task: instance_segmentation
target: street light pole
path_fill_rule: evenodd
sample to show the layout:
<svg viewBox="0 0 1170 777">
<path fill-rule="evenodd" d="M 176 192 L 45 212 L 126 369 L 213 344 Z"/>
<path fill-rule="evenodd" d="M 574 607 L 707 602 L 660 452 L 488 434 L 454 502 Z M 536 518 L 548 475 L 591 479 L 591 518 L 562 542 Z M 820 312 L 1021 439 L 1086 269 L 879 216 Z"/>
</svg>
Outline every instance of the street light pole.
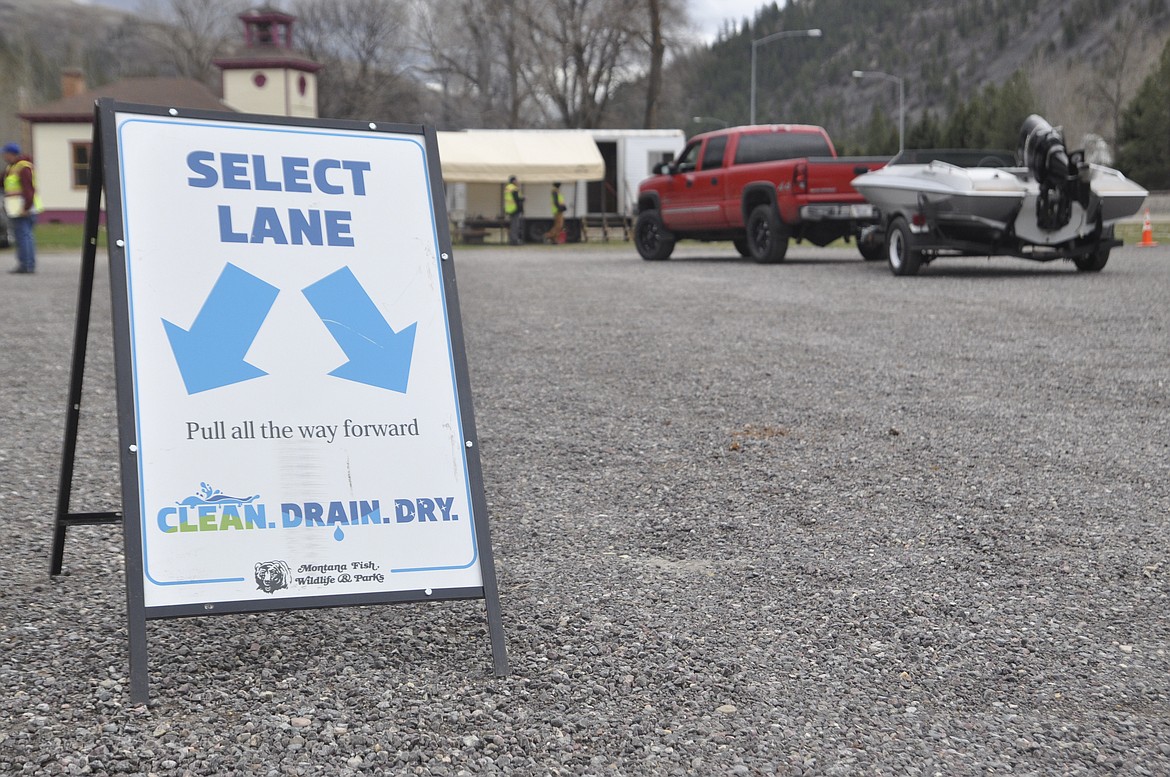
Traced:
<svg viewBox="0 0 1170 777">
<path fill-rule="evenodd" d="M 819 38 L 823 34 L 820 28 L 803 30 L 781 31 L 752 41 L 751 60 L 750 112 L 750 124 L 754 125 L 756 121 L 756 93 L 757 51 L 758 46 L 781 38 L 794 37 L 804 37 Z"/>
<path fill-rule="evenodd" d="M 703 116 L 693 116 L 692 121 L 697 124 L 707 122 L 719 123 L 724 129 L 730 126 L 728 122 L 719 118 Z"/>
<path fill-rule="evenodd" d="M 898 86 L 899 100 L 899 154 L 904 150 L 905 113 L 904 102 L 904 79 L 900 77 L 889 74 L 879 71 L 870 71 L 854 70 L 852 74 L 854 78 L 874 77 L 896 82 Z"/>
</svg>

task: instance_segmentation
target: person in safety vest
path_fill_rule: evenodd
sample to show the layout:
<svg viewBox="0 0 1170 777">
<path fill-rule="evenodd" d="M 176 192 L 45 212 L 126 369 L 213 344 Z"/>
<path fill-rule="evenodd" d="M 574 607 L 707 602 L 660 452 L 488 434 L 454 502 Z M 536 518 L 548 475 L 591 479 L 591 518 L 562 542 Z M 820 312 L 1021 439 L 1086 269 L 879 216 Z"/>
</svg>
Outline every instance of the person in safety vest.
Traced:
<svg viewBox="0 0 1170 777">
<path fill-rule="evenodd" d="M 504 208 L 505 215 L 509 218 L 509 245 L 521 245 L 524 241 L 523 231 L 524 227 L 523 218 L 525 198 L 520 192 L 516 176 L 510 176 L 504 190 L 505 197 Z"/>
<path fill-rule="evenodd" d="M 564 198 L 560 191 L 561 183 L 555 181 L 552 185 L 551 196 L 551 206 L 553 218 L 553 224 L 550 230 L 544 234 L 544 241 L 548 243 L 556 244 L 564 227 L 564 214 L 567 209 Z"/>
<path fill-rule="evenodd" d="M 36 266 L 34 229 L 37 215 L 42 210 L 40 198 L 36 190 L 35 170 L 29 157 L 23 155 L 18 144 L 11 142 L 3 146 L 3 154 L 7 167 L 4 177 L 4 205 L 14 233 L 18 267 L 9 273 L 33 274 Z"/>
</svg>

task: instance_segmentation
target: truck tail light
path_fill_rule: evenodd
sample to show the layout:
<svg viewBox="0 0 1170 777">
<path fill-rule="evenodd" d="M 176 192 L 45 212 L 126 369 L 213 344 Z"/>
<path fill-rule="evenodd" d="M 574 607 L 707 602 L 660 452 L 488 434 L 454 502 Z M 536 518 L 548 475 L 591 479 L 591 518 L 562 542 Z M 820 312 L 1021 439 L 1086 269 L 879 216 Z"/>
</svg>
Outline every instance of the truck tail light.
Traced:
<svg viewBox="0 0 1170 777">
<path fill-rule="evenodd" d="M 797 164 L 794 168 L 793 175 L 793 191 L 802 193 L 807 192 L 808 186 L 808 168 L 807 163 L 802 163 Z"/>
<path fill-rule="evenodd" d="M 927 221 L 925 214 L 919 211 L 912 214 L 911 219 L 911 223 L 916 227 L 926 227 Z"/>
</svg>

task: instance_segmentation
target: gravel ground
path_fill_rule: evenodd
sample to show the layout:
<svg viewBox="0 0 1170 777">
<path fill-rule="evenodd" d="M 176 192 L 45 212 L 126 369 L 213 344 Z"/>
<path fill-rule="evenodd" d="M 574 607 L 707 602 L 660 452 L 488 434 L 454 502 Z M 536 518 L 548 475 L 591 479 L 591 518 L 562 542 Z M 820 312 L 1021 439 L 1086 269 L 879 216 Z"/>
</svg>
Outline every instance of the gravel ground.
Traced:
<svg viewBox="0 0 1170 777">
<path fill-rule="evenodd" d="M 111 526 L 71 529 L 61 578 L 47 576 L 77 283 L 76 255 L 45 255 L 36 277 L 0 275 L 0 573 L 7 587 L 0 605 L 0 773 L 212 775 L 470 774 L 1170 774 L 1170 601 L 1170 250 L 1122 248 L 1100 276 L 1012 259 L 941 260 L 916 278 L 899 279 L 846 251 L 794 246 L 781 266 L 757 266 L 722 248 L 683 245 L 670 263 L 643 263 L 629 246 L 466 249 L 456 255 L 511 675 L 494 678 L 482 602 L 445 602 L 150 621 L 151 706 L 130 703 L 120 531 Z M 99 273 L 74 500 L 75 510 L 118 509 L 108 286 Z"/>
</svg>

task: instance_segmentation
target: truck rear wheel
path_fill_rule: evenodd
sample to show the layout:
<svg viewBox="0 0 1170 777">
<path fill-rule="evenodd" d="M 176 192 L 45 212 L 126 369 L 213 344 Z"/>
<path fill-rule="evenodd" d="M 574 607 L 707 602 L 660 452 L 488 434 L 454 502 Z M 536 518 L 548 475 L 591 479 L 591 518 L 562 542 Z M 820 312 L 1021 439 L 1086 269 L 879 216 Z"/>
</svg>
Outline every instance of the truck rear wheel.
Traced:
<svg viewBox="0 0 1170 777">
<path fill-rule="evenodd" d="M 886 249 L 889 266 L 895 276 L 909 276 L 918 274 L 922 261 L 922 251 L 913 248 L 913 237 L 908 224 L 904 218 L 898 216 L 891 223 L 887 231 L 886 240 Z"/>
<path fill-rule="evenodd" d="M 658 210 L 651 209 L 639 213 L 634 228 L 634 240 L 637 251 L 644 260 L 653 261 L 665 260 L 669 258 L 675 245 L 675 239 L 664 227 Z"/>
<path fill-rule="evenodd" d="M 878 261 L 886 257 L 884 236 L 874 228 L 870 231 L 863 231 L 857 235 L 856 242 L 859 252 L 864 260 L 868 262 Z"/>
<path fill-rule="evenodd" d="M 780 218 L 774 207 L 768 204 L 755 206 L 749 217 L 747 224 L 747 242 L 753 259 L 759 263 L 777 263 L 784 260 L 788 246 L 789 231 Z"/>
</svg>

